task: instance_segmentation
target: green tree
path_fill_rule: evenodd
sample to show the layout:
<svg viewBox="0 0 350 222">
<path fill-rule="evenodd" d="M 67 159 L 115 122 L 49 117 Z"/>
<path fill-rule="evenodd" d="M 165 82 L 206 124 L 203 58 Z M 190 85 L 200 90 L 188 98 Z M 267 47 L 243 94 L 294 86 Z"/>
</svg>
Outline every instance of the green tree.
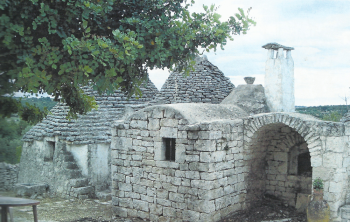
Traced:
<svg viewBox="0 0 350 222">
<path fill-rule="evenodd" d="M 21 148 L 23 144 L 21 140 L 21 138 L 25 132 L 29 130 L 31 126 L 26 122 L 22 120 L 16 121 L 12 118 L 10 119 L 4 118 L 0 118 L 0 162 L 17 163 L 18 163 L 20 158 L 21 152 Z"/>
<path fill-rule="evenodd" d="M 232 35 L 245 34 L 254 21 L 241 9 L 226 21 L 222 23 L 214 5 L 210 7 L 204 6 L 205 13 L 190 13 L 188 9 L 194 2 L 187 3 L 183 0 L 26 0 L 1 0 L 0 5 L 0 54 L 1 58 L 0 69 L 0 108 L 0 114 L 8 116 L 12 113 L 19 112 L 22 118 L 34 122 L 40 120 L 43 116 L 38 107 L 30 106 L 24 109 L 17 100 L 3 95 L 10 95 L 19 90 L 36 94 L 46 92 L 59 100 L 66 102 L 70 107 L 69 117 L 76 117 L 76 114 L 83 114 L 95 107 L 94 98 L 84 95 L 79 86 L 89 84 L 100 93 L 104 92 L 111 93 L 117 88 L 132 94 L 140 95 L 139 85 L 147 79 L 147 70 L 155 68 L 184 69 L 188 71 L 193 63 L 194 57 L 201 53 L 200 48 L 207 50 L 216 50 L 219 45 L 222 49 L 228 40 L 233 40 Z"/>
<path fill-rule="evenodd" d="M 333 111 L 328 114 L 324 115 L 322 119 L 326 121 L 340 122 L 340 120 L 342 117 L 342 115 L 337 111 Z"/>
</svg>

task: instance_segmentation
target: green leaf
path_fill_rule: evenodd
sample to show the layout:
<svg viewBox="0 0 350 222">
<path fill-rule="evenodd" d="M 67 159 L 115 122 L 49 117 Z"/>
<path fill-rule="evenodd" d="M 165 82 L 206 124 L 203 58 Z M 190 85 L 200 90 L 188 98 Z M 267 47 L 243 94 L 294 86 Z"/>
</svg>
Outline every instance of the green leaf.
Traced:
<svg viewBox="0 0 350 222">
<path fill-rule="evenodd" d="M 85 30 L 88 24 L 88 22 L 87 21 L 83 19 L 83 27 Z"/>
<path fill-rule="evenodd" d="M 88 73 L 92 73 L 93 70 L 88 66 L 84 66 L 84 70 Z"/>
</svg>

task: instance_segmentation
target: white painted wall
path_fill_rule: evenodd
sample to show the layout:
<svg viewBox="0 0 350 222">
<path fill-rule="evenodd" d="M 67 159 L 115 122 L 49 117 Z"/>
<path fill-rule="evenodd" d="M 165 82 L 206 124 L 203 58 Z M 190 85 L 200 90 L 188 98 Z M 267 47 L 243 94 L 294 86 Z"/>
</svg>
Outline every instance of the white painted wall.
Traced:
<svg viewBox="0 0 350 222">
<path fill-rule="evenodd" d="M 291 56 L 291 50 L 284 51 L 283 48 L 279 48 L 275 59 L 274 54 L 275 50 L 271 49 L 268 49 L 267 59 L 266 63 L 265 72 L 265 93 L 268 106 L 271 112 L 295 112 L 294 84 L 294 62 Z M 283 53 L 286 52 L 286 55 Z"/>
<path fill-rule="evenodd" d="M 109 160 L 109 148 L 110 144 L 97 144 L 97 147 L 91 149 L 91 176 L 93 183 L 96 182 L 97 184 L 103 182 L 107 181 L 110 175 L 110 170 L 109 163 L 108 158 Z"/>
<path fill-rule="evenodd" d="M 88 145 L 69 145 L 67 148 L 67 150 L 71 152 L 73 155 L 80 169 L 81 169 L 82 175 L 87 176 L 89 175 L 88 164 Z"/>
</svg>

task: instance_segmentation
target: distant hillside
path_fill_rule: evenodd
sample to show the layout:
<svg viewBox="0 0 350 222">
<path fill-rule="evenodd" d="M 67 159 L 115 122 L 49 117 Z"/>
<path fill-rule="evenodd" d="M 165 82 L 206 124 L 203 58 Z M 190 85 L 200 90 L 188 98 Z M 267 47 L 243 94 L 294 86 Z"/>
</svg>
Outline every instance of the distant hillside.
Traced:
<svg viewBox="0 0 350 222">
<path fill-rule="evenodd" d="M 296 112 L 304 114 L 308 114 L 316 117 L 323 120 L 330 121 L 340 121 L 340 118 L 344 116 L 344 114 L 348 112 L 348 109 L 350 109 L 350 106 L 342 105 L 331 105 L 327 106 L 313 106 L 309 107 L 303 106 L 296 106 Z"/>
<path fill-rule="evenodd" d="M 57 102 L 53 101 L 50 97 L 46 97 L 38 98 L 33 97 L 29 98 L 22 97 L 17 99 L 21 99 L 21 102 L 24 106 L 27 102 L 28 103 L 31 105 L 35 105 L 41 110 L 43 110 L 45 106 L 49 110 L 55 106 Z"/>
</svg>

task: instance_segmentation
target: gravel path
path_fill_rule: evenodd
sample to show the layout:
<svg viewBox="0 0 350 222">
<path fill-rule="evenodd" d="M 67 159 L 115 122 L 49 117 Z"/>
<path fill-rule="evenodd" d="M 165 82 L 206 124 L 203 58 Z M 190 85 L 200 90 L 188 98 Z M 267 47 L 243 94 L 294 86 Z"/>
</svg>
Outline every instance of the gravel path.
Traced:
<svg viewBox="0 0 350 222">
<path fill-rule="evenodd" d="M 40 203 L 37 208 L 39 222 L 118 222 L 141 222 L 148 221 L 138 218 L 123 218 L 113 216 L 111 201 L 101 201 L 93 199 L 79 200 L 75 199 L 45 198 L 39 199 Z M 306 222 L 306 217 L 305 213 L 300 213 L 296 212 L 295 208 L 286 206 L 277 200 L 269 199 L 264 199 L 259 206 L 246 212 L 242 212 L 238 214 L 228 216 L 219 222 L 286 222 L 288 221 L 293 222 Z M 33 221 L 33 217 L 32 208 L 27 206 L 28 207 L 13 207 L 12 210 L 14 217 L 14 221 L 21 222 Z M 11 192 L 0 192 L 0 196 L 11 196 L 15 197 L 15 194 Z"/>
</svg>

